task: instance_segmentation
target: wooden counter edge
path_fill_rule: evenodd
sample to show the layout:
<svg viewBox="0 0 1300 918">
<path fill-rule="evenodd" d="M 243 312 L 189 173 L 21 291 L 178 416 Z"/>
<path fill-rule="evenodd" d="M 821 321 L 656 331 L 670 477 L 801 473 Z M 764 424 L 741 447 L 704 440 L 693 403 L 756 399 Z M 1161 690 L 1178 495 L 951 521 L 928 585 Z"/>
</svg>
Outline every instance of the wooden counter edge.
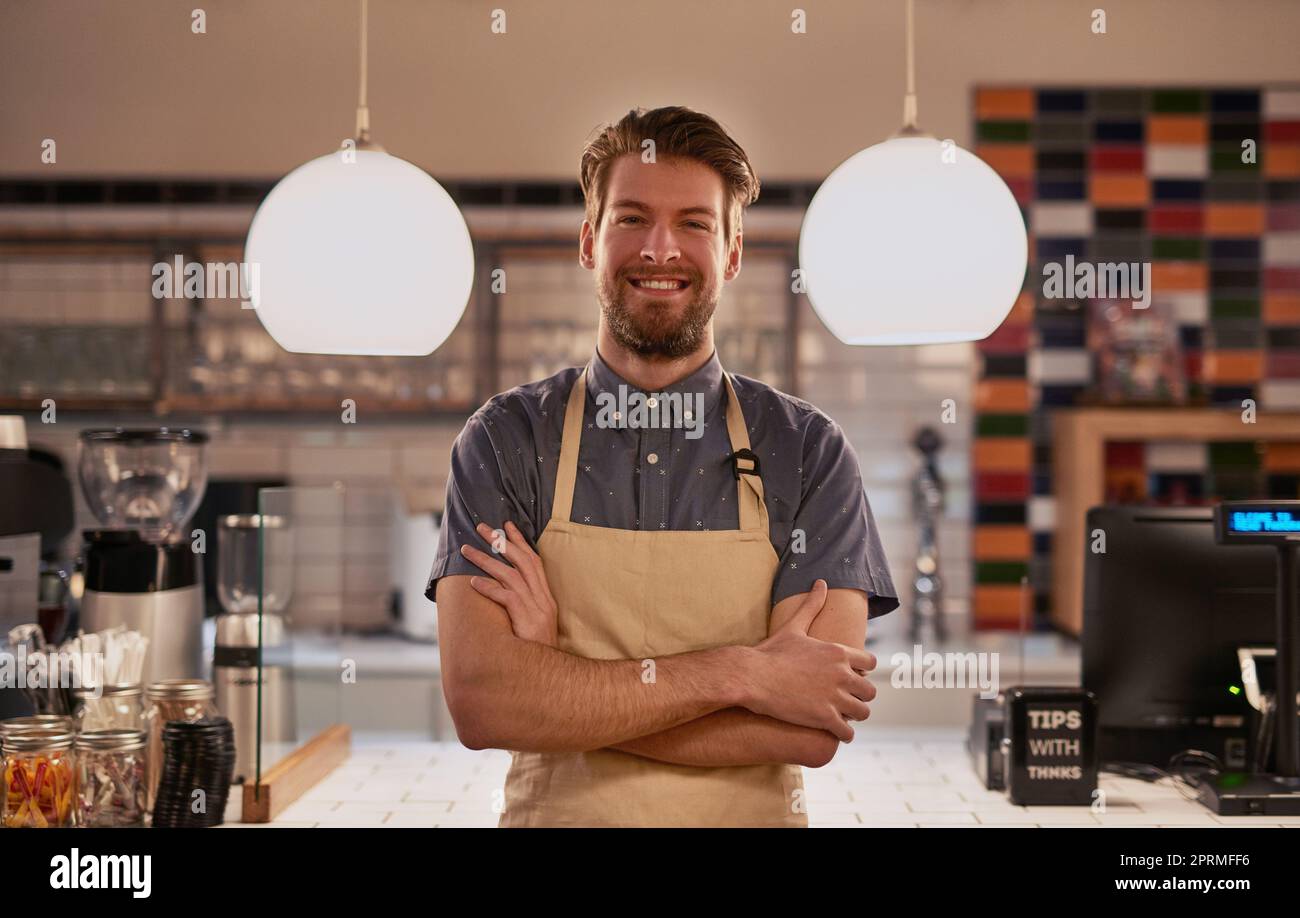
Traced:
<svg viewBox="0 0 1300 918">
<path fill-rule="evenodd" d="M 322 731 L 302 746 L 291 753 L 263 774 L 261 783 L 256 788 L 251 782 L 244 785 L 241 823 L 268 823 L 328 774 L 349 758 L 351 750 L 351 728 L 345 724 L 335 724 Z"/>
</svg>

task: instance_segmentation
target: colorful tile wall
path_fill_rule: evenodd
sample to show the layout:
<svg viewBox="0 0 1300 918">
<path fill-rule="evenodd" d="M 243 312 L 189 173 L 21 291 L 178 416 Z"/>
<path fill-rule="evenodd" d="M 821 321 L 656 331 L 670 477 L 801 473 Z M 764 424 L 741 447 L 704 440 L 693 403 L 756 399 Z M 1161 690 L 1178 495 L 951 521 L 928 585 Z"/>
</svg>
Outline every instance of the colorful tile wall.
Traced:
<svg viewBox="0 0 1300 918">
<path fill-rule="evenodd" d="M 1152 302 L 1169 311 L 1176 326 L 1190 402 L 1227 407 L 1253 397 L 1260 410 L 1300 410 L 1300 88 L 1066 88 L 988 87 L 975 91 L 975 152 L 1005 179 L 1022 208 L 1030 234 L 1030 260 L 1025 289 L 1004 325 L 978 346 L 983 359 L 975 391 L 976 433 L 973 449 L 975 505 L 973 610 L 977 628 L 1016 628 L 1021 615 L 1020 577 L 1030 578 L 1035 627 L 1048 628 L 1053 514 L 1051 475 L 1051 413 L 1082 402 L 1094 381 L 1094 360 L 1087 347 L 1087 304 L 1042 296 L 1043 264 L 1062 260 L 1151 263 Z M 1300 444 L 1156 443 L 1108 443 L 1106 491 L 1108 500 L 1195 504 L 1221 497 L 1300 497 Z M 1242 162 L 1244 140 L 1255 141 L 1256 162 Z"/>
</svg>

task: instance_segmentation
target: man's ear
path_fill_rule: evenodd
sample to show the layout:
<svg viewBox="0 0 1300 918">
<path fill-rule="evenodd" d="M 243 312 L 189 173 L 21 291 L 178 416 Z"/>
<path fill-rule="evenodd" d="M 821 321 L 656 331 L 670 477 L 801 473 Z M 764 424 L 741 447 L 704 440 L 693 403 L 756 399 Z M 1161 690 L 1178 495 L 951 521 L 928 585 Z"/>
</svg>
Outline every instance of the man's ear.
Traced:
<svg viewBox="0 0 1300 918">
<path fill-rule="evenodd" d="M 723 276 L 724 281 L 732 281 L 739 273 L 741 268 L 743 244 L 743 232 L 738 232 L 733 242 L 729 248 Z"/>
<path fill-rule="evenodd" d="M 589 270 L 594 270 L 594 242 L 595 232 L 590 223 L 584 219 L 580 231 L 578 261 L 581 266 Z"/>
</svg>

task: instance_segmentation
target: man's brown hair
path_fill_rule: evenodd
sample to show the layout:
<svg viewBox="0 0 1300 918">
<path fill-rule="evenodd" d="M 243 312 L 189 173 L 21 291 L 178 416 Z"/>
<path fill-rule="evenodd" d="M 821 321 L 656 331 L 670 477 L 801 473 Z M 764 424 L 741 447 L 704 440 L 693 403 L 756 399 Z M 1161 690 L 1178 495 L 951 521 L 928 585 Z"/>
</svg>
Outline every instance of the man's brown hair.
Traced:
<svg viewBox="0 0 1300 918">
<path fill-rule="evenodd" d="M 723 179 L 725 194 L 723 219 L 724 241 L 729 245 L 741 228 L 743 210 L 759 196 L 760 184 L 745 152 L 717 121 L 706 115 L 678 105 L 648 110 L 635 108 L 616 123 L 607 125 L 586 145 L 581 158 L 580 181 L 586 203 L 585 217 L 596 231 L 602 216 L 609 166 L 617 158 L 626 154 L 643 155 L 643 141 L 652 139 L 655 158 L 674 157 L 693 159 L 714 169 Z"/>
</svg>

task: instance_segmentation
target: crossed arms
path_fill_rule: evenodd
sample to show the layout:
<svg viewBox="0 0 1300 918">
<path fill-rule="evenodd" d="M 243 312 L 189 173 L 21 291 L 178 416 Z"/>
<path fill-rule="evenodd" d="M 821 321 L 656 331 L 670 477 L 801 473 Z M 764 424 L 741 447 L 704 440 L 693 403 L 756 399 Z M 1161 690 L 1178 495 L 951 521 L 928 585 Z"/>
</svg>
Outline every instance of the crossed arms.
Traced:
<svg viewBox="0 0 1300 918">
<path fill-rule="evenodd" d="M 875 665 L 874 657 L 862 650 L 867 620 L 867 596 L 859 590 L 827 590 L 820 581 L 811 593 L 786 598 L 772 610 L 768 640 L 755 647 L 730 646 L 657 658 L 655 685 L 643 684 L 641 660 L 591 660 L 554 648 L 554 608 L 539 560 L 512 525 L 506 524 L 510 541 L 500 553 L 510 564 L 470 547 L 464 554 L 492 577 L 447 576 L 438 583 L 439 631 L 444 693 L 461 741 L 468 747 L 548 752 L 582 751 L 610 747 L 657 760 L 695 766 L 739 765 L 779 762 L 821 767 L 853 733 L 848 720 L 865 720 L 876 691 L 864 677 Z"/>
</svg>

